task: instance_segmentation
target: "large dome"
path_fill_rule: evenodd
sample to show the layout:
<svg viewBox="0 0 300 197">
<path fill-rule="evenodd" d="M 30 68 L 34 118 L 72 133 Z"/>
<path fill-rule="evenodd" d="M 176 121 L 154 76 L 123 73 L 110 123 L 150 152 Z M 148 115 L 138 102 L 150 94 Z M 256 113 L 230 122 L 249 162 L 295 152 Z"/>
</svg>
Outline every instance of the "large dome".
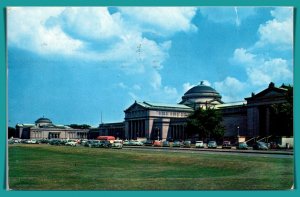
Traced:
<svg viewBox="0 0 300 197">
<path fill-rule="evenodd" d="M 47 123 L 51 124 L 52 122 L 50 119 L 42 117 L 43 118 L 40 118 L 34 122 L 37 124 L 43 123 Z"/>
<path fill-rule="evenodd" d="M 200 106 L 211 105 L 215 105 L 223 103 L 221 100 L 222 97 L 221 96 L 216 90 L 209 86 L 205 85 L 204 84 L 202 80 L 200 84 L 193 87 L 186 92 L 182 98 L 181 104 L 184 104 L 195 108 Z"/>
<path fill-rule="evenodd" d="M 195 94 L 199 93 L 197 94 L 201 93 L 199 94 L 207 93 L 211 93 L 215 94 L 215 93 L 219 94 L 216 90 L 209 86 L 203 85 L 203 83 L 200 84 L 196 86 L 195 86 L 187 91 L 184 95 L 194 94 L 197 93 Z"/>
</svg>

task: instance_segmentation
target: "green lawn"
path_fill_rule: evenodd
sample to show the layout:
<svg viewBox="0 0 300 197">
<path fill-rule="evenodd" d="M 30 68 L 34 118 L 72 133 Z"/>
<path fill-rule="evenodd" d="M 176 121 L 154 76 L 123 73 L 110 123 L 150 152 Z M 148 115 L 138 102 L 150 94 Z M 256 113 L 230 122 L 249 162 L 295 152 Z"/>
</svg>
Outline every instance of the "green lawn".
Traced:
<svg viewBox="0 0 300 197">
<path fill-rule="evenodd" d="M 83 147 L 72 147 L 41 145 L 9 145 L 9 184 L 11 189 L 18 190 L 257 190 L 273 189 L 277 190 L 288 189 L 293 185 L 294 174 L 293 159 L 238 156 L 215 154 L 174 153 L 156 152 L 149 151 L 102 149 L 94 149 Z"/>
</svg>

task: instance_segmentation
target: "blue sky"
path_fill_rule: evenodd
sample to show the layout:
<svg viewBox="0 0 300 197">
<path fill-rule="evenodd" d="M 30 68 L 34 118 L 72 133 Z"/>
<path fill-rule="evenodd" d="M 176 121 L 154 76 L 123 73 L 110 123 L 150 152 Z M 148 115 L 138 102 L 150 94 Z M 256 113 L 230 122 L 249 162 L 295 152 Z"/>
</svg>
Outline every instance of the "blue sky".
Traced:
<svg viewBox="0 0 300 197">
<path fill-rule="evenodd" d="M 40 117 L 44 116 L 51 119 L 55 124 L 88 124 L 96 127 L 100 122 L 102 113 L 103 122 L 123 121 L 124 115 L 123 110 L 130 106 L 135 100 L 165 103 L 178 103 L 187 90 L 202 81 L 211 86 L 221 93 L 223 102 L 240 101 L 250 96 L 252 91 L 256 93 L 267 87 L 272 80 L 277 85 L 293 83 L 293 8 L 287 7 L 108 7 L 9 7 L 7 13 L 8 78 L 8 123 L 11 127 L 18 123 L 32 123 Z"/>
</svg>

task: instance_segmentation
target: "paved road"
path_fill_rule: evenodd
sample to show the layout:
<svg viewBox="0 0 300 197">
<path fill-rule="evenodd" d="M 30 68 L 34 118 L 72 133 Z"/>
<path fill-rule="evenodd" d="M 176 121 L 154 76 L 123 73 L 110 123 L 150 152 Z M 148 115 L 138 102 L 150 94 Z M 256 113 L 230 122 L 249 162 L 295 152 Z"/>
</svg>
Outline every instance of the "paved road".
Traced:
<svg viewBox="0 0 300 197">
<path fill-rule="evenodd" d="M 123 149 L 135 150 L 150 151 L 160 151 L 181 152 L 186 152 L 196 154 L 216 154 L 233 155 L 237 155 L 251 157 L 259 157 L 280 158 L 294 158 L 293 151 L 274 151 L 270 150 L 266 151 L 254 150 L 244 150 L 224 149 L 206 149 L 186 148 L 179 148 L 159 147 L 144 147 L 124 146 Z"/>
</svg>

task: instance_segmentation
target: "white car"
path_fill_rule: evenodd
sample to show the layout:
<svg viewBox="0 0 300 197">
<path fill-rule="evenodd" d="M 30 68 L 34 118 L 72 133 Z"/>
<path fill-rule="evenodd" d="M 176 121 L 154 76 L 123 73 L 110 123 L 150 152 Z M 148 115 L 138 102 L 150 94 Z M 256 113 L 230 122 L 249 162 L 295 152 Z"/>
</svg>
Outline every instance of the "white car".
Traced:
<svg viewBox="0 0 300 197">
<path fill-rule="evenodd" d="M 204 148 L 204 144 L 203 141 L 196 141 L 195 146 L 197 148 Z"/>
<path fill-rule="evenodd" d="M 114 142 L 112 144 L 112 148 L 121 149 L 122 149 L 123 145 L 123 141 L 121 140 L 114 140 Z"/>
<path fill-rule="evenodd" d="M 64 144 L 67 146 L 77 146 L 77 140 L 66 140 L 68 141 Z"/>
<path fill-rule="evenodd" d="M 35 139 L 31 139 L 26 142 L 29 144 L 38 144 L 38 141 Z"/>
</svg>

